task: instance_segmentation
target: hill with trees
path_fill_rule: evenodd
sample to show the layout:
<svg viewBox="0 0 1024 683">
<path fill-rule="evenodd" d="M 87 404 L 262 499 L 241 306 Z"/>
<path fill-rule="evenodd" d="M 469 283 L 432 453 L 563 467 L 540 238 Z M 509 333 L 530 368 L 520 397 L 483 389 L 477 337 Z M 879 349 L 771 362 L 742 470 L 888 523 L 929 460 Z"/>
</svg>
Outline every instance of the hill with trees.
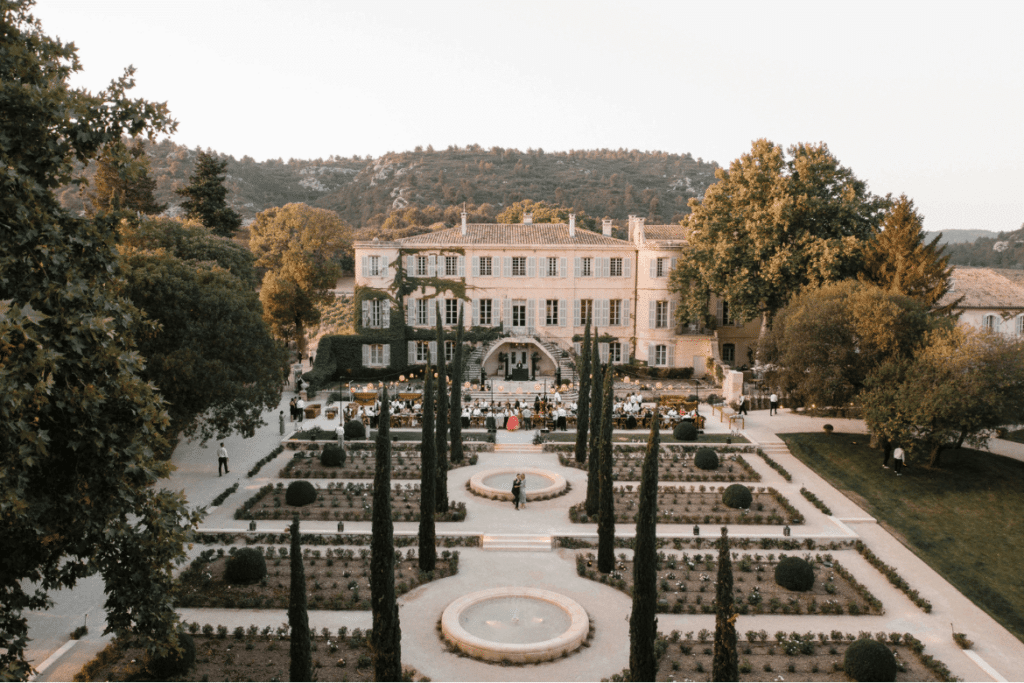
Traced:
<svg viewBox="0 0 1024 683">
<path fill-rule="evenodd" d="M 950 257 L 950 264 L 955 265 L 1020 269 L 1024 268 L 1024 224 L 1019 230 L 1008 232 L 1001 232 L 993 236 L 980 236 L 972 242 L 945 245 L 945 251 Z"/>
<path fill-rule="evenodd" d="M 258 162 L 246 155 L 240 159 L 207 151 L 227 164 L 225 171 L 228 203 L 248 224 L 260 210 L 298 202 L 335 211 L 353 228 L 390 232 L 411 227 L 425 228 L 440 222 L 450 226 L 459 220 L 456 205 L 466 204 L 475 221 L 492 221 L 509 206 L 523 200 L 544 201 L 554 206 L 571 207 L 596 219 L 607 217 L 624 222 L 630 214 L 648 217 L 648 221 L 677 222 L 689 212 L 687 200 L 701 196 L 713 181 L 717 164 L 684 154 L 630 150 L 599 150 L 547 152 L 541 149 L 518 150 L 474 145 L 437 150 L 430 147 L 372 158 L 334 156 L 312 160 L 274 159 Z M 164 139 L 158 142 L 143 141 L 149 160 L 156 202 L 168 204 L 172 216 L 181 211 L 181 197 L 174 191 L 187 186 L 200 152 Z M 74 185 L 66 185 L 58 193 L 64 208 L 85 213 L 88 201 Z M 93 162 L 77 172 L 92 183 L 97 165 Z"/>
</svg>

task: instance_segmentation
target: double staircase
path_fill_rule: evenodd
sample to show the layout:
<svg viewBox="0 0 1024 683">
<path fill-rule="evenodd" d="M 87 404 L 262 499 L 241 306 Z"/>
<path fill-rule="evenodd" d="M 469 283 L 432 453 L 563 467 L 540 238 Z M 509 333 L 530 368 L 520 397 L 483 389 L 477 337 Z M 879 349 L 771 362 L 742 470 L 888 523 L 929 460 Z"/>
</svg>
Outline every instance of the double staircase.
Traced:
<svg viewBox="0 0 1024 683">
<path fill-rule="evenodd" d="M 493 378 L 495 386 L 493 392 L 490 387 L 474 391 L 467 391 L 463 394 L 473 399 L 483 398 L 489 400 L 493 394 L 494 400 L 502 402 L 520 400 L 540 394 L 537 385 L 546 386 L 549 395 L 554 392 L 554 376 L 527 381 L 516 381 Z M 578 378 L 570 356 L 563 356 L 563 350 L 557 343 L 531 335 L 531 339 L 550 353 L 557 361 L 563 382 L 576 384 Z M 504 342 L 504 337 L 478 346 L 472 350 L 467 360 L 464 377 L 473 384 L 479 383 L 482 362 L 493 347 Z M 561 393 L 564 402 L 576 401 L 577 391 L 570 391 Z M 504 391 L 497 391 L 498 386 L 504 387 Z"/>
</svg>

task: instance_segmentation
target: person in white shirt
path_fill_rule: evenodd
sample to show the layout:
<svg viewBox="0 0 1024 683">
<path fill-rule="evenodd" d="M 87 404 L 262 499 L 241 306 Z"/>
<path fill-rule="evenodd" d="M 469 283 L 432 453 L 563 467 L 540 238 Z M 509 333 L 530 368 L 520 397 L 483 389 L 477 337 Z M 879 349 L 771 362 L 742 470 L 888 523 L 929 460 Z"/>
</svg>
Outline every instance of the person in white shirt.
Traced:
<svg viewBox="0 0 1024 683">
<path fill-rule="evenodd" d="M 779 399 L 777 393 L 772 393 L 769 398 L 770 406 L 769 415 L 778 414 L 778 405 Z"/>
<path fill-rule="evenodd" d="M 556 391 L 553 395 L 553 402 L 556 403 L 561 403 L 561 397 L 560 392 Z"/>
<path fill-rule="evenodd" d="M 305 408 L 306 404 L 304 400 L 300 397 L 296 404 L 297 412 L 300 422 L 304 422 Z"/>
<path fill-rule="evenodd" d="M 901 471 L 905 464 L 905 451 L 900 447 L 896 447 L 893 452 L 894 469 L 897 476 L 902 476 Z"/>
<path fill-rule="evenodd" d="M 524 429 L 532 429 L 532 417 L 533 413 L 528 404 L 526 407 L 524 407 L 522 412 L 524 424 Z"/>
<path fill-rule="evenodd" d="M 222 476 L 221 470 L 223 467 L 224 473 L 229 473 L 228 464 L 228 454 L 222 441 L 217 451 L 218 463 L 218 476 Z"/>
<path fill-rule="evenodd" d="M 557 411 L 557 428 L 563 431 L 567 431 L 567 421 L 566 423 L 567 412 L 564 408 L 560 406 Z"/>
</svg>

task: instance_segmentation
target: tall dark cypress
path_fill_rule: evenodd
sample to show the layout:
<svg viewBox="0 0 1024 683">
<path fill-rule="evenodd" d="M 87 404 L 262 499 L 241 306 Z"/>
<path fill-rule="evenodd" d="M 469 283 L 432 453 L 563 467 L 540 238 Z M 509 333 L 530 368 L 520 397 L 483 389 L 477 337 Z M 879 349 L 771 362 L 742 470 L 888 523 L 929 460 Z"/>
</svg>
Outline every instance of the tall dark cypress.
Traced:
<svg viewBox="0 0 1024 683">
<path fill-rule="evenodd" d="M 585 504 L 585 508 L 588 515 L 593 517 L 597 514 L 599 506 L 599 441 L 603 414 L 602 407 L 602 397 L 603 387 L 598 342 L 598 331 L 595 327 L 593 336 L 590 360 L 591 366 L 591 386 L 590 419 L 591 425 L 589 443 L 589 453 L 587 495 Z"/>
<path fill-rule="evenodd" d="M 461 431 L 462 427 L 461 417 L 462 409 L 463 354 L 464 324 L 463 316 L 464 306 L 460 304 L 459 310 L 452 370 L 451 371 L 452 381 L 450 430 L 451 438 L 451 463 L 461 463 L 464 456 Z"/>
<path fill-rule="evenodd" d="M 421 494 L 419 534 L 419 568 L 423 571 L 432 571 L 436 565 L 435 525 L 434 521 L 437 466 L 436 462 L 434 424 L 434 371 L 428 360 L 425 371 L 423 398 L 423 417 L 421 453 Z"/>
<path fill-rule="evenodd" d="M 290 557 L 291 577 L 288 615 L 290 630 L 290 681 L 313 681 L 311 646 L 311 637 L 309 629 L 304 571 L 300 541 L 299 518 L 296 513 L 291 526 L 291 544 Z"/>
<path fill-rule="evenodd" d="M 587 316 L 584 337 L 581 350 L 579 374 L 579 390 L 577 416 L 577 432 L 575 452 L 575 458 L 578 463 L 585 462 L 587 455 L 589 420 L 591 357 L 591 317 Z"/>
<path fill-rule="evenodd" d="M 438 353 L 437 372 L 438 376 L 437 387 L 436 422 L 435 429 L 437 473 L 435 483 L 435 508 L 438 513 L 448 512 L 449 506 L 447 483 L 447 474 L 449 466 L 448 457 L 448 424 L 449 408 L 447 382 L 447 370 L 442 312 L 438 301 L 437 305 L 437 345 Z"/>
<path fill-rule="evenodd" d="M 615 563 L 614 546 L 615 527 L 614 512 L 614 497 L 612 481 L 612 443 L 613 367 L 609 364 L 604 371 L 604 389 L 602 403 L 602 410 L 600 448 L 599 487 L 600 493 L 598 519 L 598 570 L 604 573 L 609 573 L 614 570 Z"/>
<path fill-rule="evenodd" d="M 722 526 L 719 549 L 716 591 L 716 623 L 712 669 L 712 681 L 738 681 L 738 663 L 736 621 L 737 614 L 734 608 L 733 585 L 733 577 L 727 528 Z"/>
<path fill-rule="evenodd" d="M 388 393 L 385 387 L 382 396 L 382 405 L 376 442 L 370 569 L 370 583 L 372 618 L 372 628 L 370 645 L 375 681 L 402 681 L 401 652 L 401 631 L 395 587 L 393 530 L 390 495 L 391 471 L 390 409 Z"/>
<path fill-rule="evenodd" d="M 639 496 L 634 554 L 633 579 L 634 588 L 630 621 L 630 679 L 637 681 L 653 681 L 657 672 L 657 663 L 654 648 L 657 631 L 657 554 L 656 531 L 660 434 L 658 413 L 655 409 L 643 467 Z"/>
</svg>

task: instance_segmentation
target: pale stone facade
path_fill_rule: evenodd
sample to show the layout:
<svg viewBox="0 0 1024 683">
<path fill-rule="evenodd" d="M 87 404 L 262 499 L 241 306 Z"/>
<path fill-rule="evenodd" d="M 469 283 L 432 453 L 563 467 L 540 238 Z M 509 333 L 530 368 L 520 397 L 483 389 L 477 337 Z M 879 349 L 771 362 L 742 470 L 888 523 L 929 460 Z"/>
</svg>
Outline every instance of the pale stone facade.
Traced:
<svg viewBox="0 0 1024 683">
<path fill-rule="evenodd" d="M 939 302 L 940 307 L 959 301 L 954 310 L 960 321 L 978 329 L 987 329 L 1010 336 L 1019 337 L 1024 336 L 1024 271 L 1004 269 L 961 267 L 955 267 L 952 274 L 953 288 Z"/>
</svg>

